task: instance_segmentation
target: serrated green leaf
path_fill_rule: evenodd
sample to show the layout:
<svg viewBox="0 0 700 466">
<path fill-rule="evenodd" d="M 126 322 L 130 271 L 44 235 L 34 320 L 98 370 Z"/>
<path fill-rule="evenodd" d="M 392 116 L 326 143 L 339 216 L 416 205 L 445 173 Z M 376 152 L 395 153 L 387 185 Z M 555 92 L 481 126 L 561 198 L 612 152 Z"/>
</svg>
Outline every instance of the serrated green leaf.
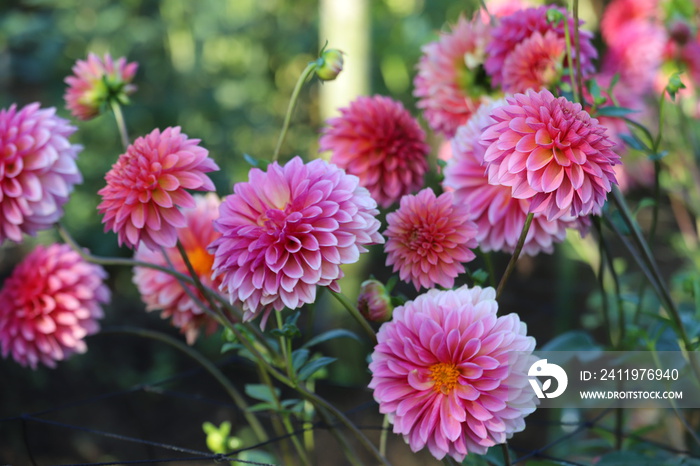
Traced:
<svg viewBox="0 0 700 466">
<path fill-rule="evenodd" d="M 351 338 L 361 342 L 363 341 L 354 333 L 348 330 L 342 329 L 333 329 L 320 334 L 312 338 L 304 344 L 303 343 L 302 348 L 310 348 L 314 346 L 323 342 L 338 338 L 345 337 Z"/>
<path fill-rule="evenodd" d="M 319 370 L 336 361 L 336 358 L 330 357 L 321 357 L 311 361 L 301 368 L 298 374 L 300 380 L 306 380 L 314 374 Z"/>
</svg>

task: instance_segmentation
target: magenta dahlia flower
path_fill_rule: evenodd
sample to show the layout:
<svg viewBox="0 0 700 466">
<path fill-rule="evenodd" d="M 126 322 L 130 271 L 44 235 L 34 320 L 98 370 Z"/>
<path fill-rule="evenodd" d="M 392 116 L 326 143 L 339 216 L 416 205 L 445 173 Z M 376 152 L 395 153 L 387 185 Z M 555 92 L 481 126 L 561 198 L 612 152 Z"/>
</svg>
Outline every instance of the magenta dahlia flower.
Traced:
<svg viewBox="0 0 700 466">
<path fill-rule="evenodd" d="M 346 108 L 341 109 L 341 116 L 329 120 L 320 140 L 320 150 L 332 152 L 330 161 L 351 174 L 359 177 L 361 186 L 365 186 L 379 205 L 385 208 L 390 206 L 406 194 L 410 194 L 422 187 L 425 173 L 428 169 L 427 158 L 430 148 L 425 142 L 425 134 L 416 121 L 400 102 L 384 96 L 359 97 Z"/>
<path fill-rule="evenodd" d="M 515 51 L 517 45 L 521 43 L 537 32 L 544 36 L 551 30 L 562 41 L 565 37 L 564 23 L 552 24 L 547 20 L 547 12 L 551 9 L 557 9 L 566 15 L 569 25 L 569 30 L 574 31 L 574 22 L 564 9 L 550 6 L 540 6 L 542 7 L 524 9 L 502 18 L 497 26 L 493 28 L 491 41 L 486 45 L 486 59 L 484 63 L 485 70 L 491 78 L 491 83 L 494 88 L 503 84 L 506 59 Z M 592 74 L 595 70 L 592 62 L 597 56 L 596 50 L 592 43 L 592 32 L 580 29 L 579 34 L 581 70 L 584 76 Z M 564 57 L 564 66 L 568 66 L 568 58 Z M 582 20 L 578 24 L 583 25 Z"/>
<path fill-rule="evenodd" d="M 487 146 L 484 158 L 489 183 L 511 187 L 513 198 L 530 200 L 529 212 L 544 213 L 548 220 L 571 216 L 575 217 L 600 213 L 607 196 L 616 180 L 613 168 L 621 158 L 611 149 L 614 145 L 609 139 L 605 129 L 578 104 L 573 103 L 562 97 L 556 98 L 547 90 L 536 92 L 531 90 L 524 94 L 517 94 L 507 99 L 507 104 L 493 110 L 491 117 L 494 122 L 484 130 L 479 143 Z"/>
<path fill-rule="evenodd" d="M 530 203 L 525 200 L 512 198 L 511 187 L 489 184 L 483 164 L 483 156 L 486 148 L 478 142 L 483 129 L 494 122 L 489 115 L 496 108 L 506 103 L 504 99 L 481 106 L 467 124 L 460 127 L 452 141 L 452 156 L 447 162 L 443 184 L 444 188 L 452 191 L 454 203 L 469 206 L 469 218 L 477 224 L 476 240 L 482 251 L 501 251 L 510 253 L 514 251 L 526 220 Z M 523 253 L 534 256 L 541 252 L 552 253 L 554 244 L 565 240 L 567 228 L 576 228 L 585 233 L 584 224 L 571 217 L 563 217 L 549 221 L 543 214 L 539 213 L 534 216 L 523 247 Z"/>
<path fill-rule="evenodd" d="M 565 40 L 557 35 L 555 31 L 550 30 L 543 34 L 536 32 L 515 46 L 514 50 L 506 57 L 502 72 L 504 93 L 522 93 L 529 89 L 538 90 L 542 88 L 550 88 L 558 83 L 562 75 L 563 69 L 563 64 L 566 48 Z"/>
<path fill-rule="evenodd" d="M 418 72 L 415 78 L 413 95 L 418 98 L 417 107 L 422 109 L 429 126 L 435 131 L 451 137 L 459 126 L 467 121 L 473 112 L 479 107 L 482 97 L 489 91 L 487 82 L 483 82 L 482 69 L 485 47 L 490 38 L 489 27 L 478 16 L 471 21 L 461 17 L 449 32 L 442 33 L 439 40 L 428 44 L 422 48 L 423 54 L 417 66 Z"/>
<path fill-rule="evenodd" d="M 78 60 L 72 68 L 74 75 L 65 78 L 65 82 L 69 86 L 64 96 L 66 107 L 73 116 L 81 120 L 88 120 L 98 115 L 104 105 L 108 103 L 110 99 L 114 99 L 119 103 L 128 104 L 128 96 L 136 90 L 136 86 L 131 83 L 138 67 L 137 62 L 127 63 L 124 56 L 114 61 L 108 53 L 102 59 L 91 52 L 86 60 Z"/>
<path fill-rule="evenodd" d="M 527 370 L 534 360 L 531 355 L 536 341 L 526 335 L 526 326 L 515 313 L 498 317 L 494 288 L 468 288 L 464 286 L 454 290 L 441 291 L 432 290 L 395 309 L 392 320 L 380 328 L 369 368 L 372 373 L 370 387 L 382 413 L 387 414 L 396 434 L 401 434 L 414 453 L 426 447 L 438 460 L 448 455 L 460 463 L 468 453 L 484 454 L 489 447 L 502 443 L 525 427 L 524 417 L 536 409 L 536 399 L 528 383 Z"/>
<path fill-rule="evenodd" d="M 336 281 L 344 275 L 339 265 L 356 262 L 366 246 L 384 242 L 378 231 L 381 223 L 374 217 L 378 214 L 376 203 L 355 176 L 347 174 L 336 166 L 319 159 L 304 164 L 300 157 L 296 157 L 282 166 L 275 162 L 268 166 L 268 170 L 252 169 L 249 174 L 249 181 L 235 184 L 233 194 L 226 197 L 220 206 L 220 215 L 214 226 L 223 236 L 211 244 L 209 251 L 215 254 L 214 277 L 222 277 L 221 290 L 230 294 L 231 302 L 242 305 L 245 321 L 263 312 L 263 324 L 273 308 L 279 311 L 285 307 L 293 309 L 315 301 L 316 286 L 326 286 L 336 291 L 340 290 Z"/>
<path fill-rule="evenodd" d="M 454 278 L 465 271 L 463 263 L 474 259 L 475 255 L 470 249 L 478 246 L 475 237 L 477 232 L 476 225 L 469 218 L 469 211 L 467 205 L 453 205 L 451 193 L 444 193 L 437 197 L 431 188 L 425 188 L 416 195 L 408 195 L 401 198 L 400 208 L 386 216 L 388 227 L 384 233 L 387 238 L 385 249 L 387 256 L 386 265 L 393 266 L 393 272 L 399 271 L 399 275 L 402 280 L 413 283 L 416 289 L 433 287 L 437 284 L 448 289 L 454 285 Z"/>
<path fill-rule="evenodd" d="M 37 231 L 50 228 L 63 215 L 63 208 L 75 184 L 82 182 L 82 177 L 74 161 L 83 147 L 69 142 L 68 137 L 77 130 L 66 120 L 56 116 L 54 108 L 40 109 L 38 102 L 24 107 L 18 111 L 15 105 L 0 111 L 0 188 L 0 245 L 7 239 L 20 243 L 24 232 L 33 236 Z"/>
<path fill-rule="evenodd" d="M 209 335 L 217 328 L 217 321 L 205 313 L 185 290 L 180 282 L 170 274 L 149 267 L 135 267 L 133 280 L 147 306 L 147 311 L 162 310 L 161 318 L 171 318 L 174 326 L 181 329 L 189 344 L 193 344 L 202 329 Z M 205 195 L 195 195 L 195 207 L 182 210 L 186 222 L 185 226 L 177 230 L 177 237 L 187 254 L 188 259 L 202 284 L 213 290 L 217 290 L 222 281 L 212 279 L 214 256 L 207 251 L 208 245 L 221 236 L 214 228 L 213 222 L 219 217 L 220 200 L 213 192 Z M 153 251 L 141 245 L 134 256 L 136 260 L 168 267 L 171 263 L 176 271 L 189 276 L 189 271 L 177 248 Z M 190 293 L 203 302 L 207 301 L 194 285 L 187 285 Z"/>
<path fill-rule="evenodd" d="M 109 289 L 103 284 L 106 274 L 102 267 L 87 262 L 66 244 L 54 244 L 47 247 L 39 246 L 18 265 L 0 290 L 0 348 L 5 359 L 10 354 L 20 364 L 35 369 L 40 362 L 49 367 L 55 367 L 57 362 L 65 359 L 75 353 L 84 353 L 87 348 L 83 337 L 99 331 L 98 319 L 103 317 L 102 305 L 108 302 L 110 297 Z"/>
<path fill-rule="evenodd" d="M 162 131 L 155 129 L 147 136 L 138 138 L 119 158 L 105 177 L 107 185 L 98 192 L 103 198 L 97 209 L 104 215 L 105 231 L 111 230 L 118 234 L 119 245 L 123 243 L 134 249 L 142 242 L 149 248 L 154 250 L 176 246 L 177 229 L 186 226 L 186 218 L 179 208 L 195 208 L 195 200 L 186 190 L 214 191 L 214 186 L 206 173 L 218 170 L 218 166 L 208 155 L 208 151 L 198 145 L 201 140 L 189 138 L 180 132 L 180 127 L 169 128 Z"/>
</svg>

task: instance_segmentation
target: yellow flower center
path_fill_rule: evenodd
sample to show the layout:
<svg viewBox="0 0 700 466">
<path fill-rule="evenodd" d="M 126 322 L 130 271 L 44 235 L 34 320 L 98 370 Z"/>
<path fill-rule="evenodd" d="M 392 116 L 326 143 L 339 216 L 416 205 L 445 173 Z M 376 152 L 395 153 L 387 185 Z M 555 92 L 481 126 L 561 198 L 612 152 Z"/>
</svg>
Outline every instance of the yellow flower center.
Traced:
<svg viewBox="0 0 700 466">
<path fill-rule="evenodd" d="M 436 392 L 440 392 L 446 395 L 450 393 L 453 388 L 458 384 L 458 379 L 460 375 L 460 371 L 454 363 L 446 363 L 443 362 L 432 365 L 430 368 L 430 377 L 434 382 L 433 388 Z"/>
<path fill-rule="evenodd" d="M 201 246 L 198 246 L 191 250 L 187 251 L 187 256 L 194 270 L 198 276 L 211 276 L 212 267 L 214 262 L 214 256 L 210 254 Z"/>
</svg>

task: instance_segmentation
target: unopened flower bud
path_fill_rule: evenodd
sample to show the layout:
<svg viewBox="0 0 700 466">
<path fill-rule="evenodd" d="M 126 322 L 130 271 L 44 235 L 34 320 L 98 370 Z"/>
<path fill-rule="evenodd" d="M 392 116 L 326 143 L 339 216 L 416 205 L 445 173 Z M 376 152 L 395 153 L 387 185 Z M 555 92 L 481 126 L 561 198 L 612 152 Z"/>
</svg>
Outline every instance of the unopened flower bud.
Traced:
<svg viewBox="0 0 700 466">
<path fill-rule="evenodd" d="M 390 297 L 384 285 L 380 282 L 374 279 L 364 281 L 361 285 L 360 292 L 358 299 L 358 308 L 361 314 L 368 320 L 374 322 L 385 322 L 391 319 L 393 308 Z"/>
<path fill-rule="evenodd" d="M 330 49 L 323 52 L 317 61 L 316 74 L 322 80 L 327 81 L 334 80 L 343 69 L 343 52 L 336 49 Z"/>
<path fill-rule="evenodd" d="M 680 20 L 675 20 L 670 27 L 669 34 L 672 40 L 681 46 L 687 44 L 692 38 L 693 33 L 689 25 L 686 21 Z"/>
</svg>

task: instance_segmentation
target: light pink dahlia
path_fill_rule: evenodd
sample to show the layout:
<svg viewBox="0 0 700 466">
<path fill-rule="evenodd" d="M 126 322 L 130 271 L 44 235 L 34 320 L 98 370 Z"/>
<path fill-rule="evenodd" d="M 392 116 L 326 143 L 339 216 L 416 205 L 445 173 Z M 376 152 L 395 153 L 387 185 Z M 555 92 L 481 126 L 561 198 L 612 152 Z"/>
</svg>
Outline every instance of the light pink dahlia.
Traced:
<svg viewBox="0 0 700 466">
<path fill-rule="evenodd" d="M 50 228 L 63 215 L 63 208 L 75 184 L 82 182 L 82 177 L 74 161 L 83 147 L 69 142 L 68 137 L 77 130 L 67 120 L 55 116 L 55 108 L 41 109 L 37 102 L 24 107 L 18 111 L 15 105 L 0 111 L 0 245 L 7 239 L 21 243 L 23 233 L 34 235 L 37 231 Z"/>
<path fill-rule="evenodd" d="M 453 26 L 450 32 L 442 33 L 439 40 L 428 44 L 422 48 L 423 54 L 417 66 L 418 72 L 414 80 L 414 96 L 418 98 L 417 107 L 423 110 L 426 119 L 431 129 L 448 137 L 452 136 L 459 125 L 463 124 L 479 106 L 482 98 L 489 90 L 483 71 L 484 50 L 490 38 L 489 26 L 478 17 L 471 20 L 460 17 L 457 24 Z"/>
<path fill-rule="evenodd" d="M 217 322 L 205 313 L 185 290 L 178 280 L 170 274 L 146 267 L 135 267 L 133 280 L 147 306 L 147 311 L 160 310 L 162 318 L 172 318 L 172 324 L 181 329 L 189 344 L 193 344 L 202 329 L 209 335 L 217 328 Z M 196 194 L 194 198 L 196 203 L 195 207 L 182 210 L 186 222 L 185 226 L 177 230 L 177 237 L 187 254 L 188 259 L 202 284 L 208 288 L 216 290 L 222 281 L 212 279 L 214 256 L 207 251 L 208 245 L 221 236 L 214 228 L 213 222 L 219 217 L 220 200 L 216 194 L 209 193 L 205 195 Z M 141 245 L 134 256 L 137 260 L 167 267 L 172 264 L 175 270 L 189 276 L 189 272 L 177 248 L 171 248 L 153 251 Z M 207 301 L 194 285 L 187 285 L 191 293 L 203 302 Z"/>
<path fill-rule="evenodd" d="M 273 308 L 279 311 L 285 307 L 293 309 L 315 301 L 316 286 L 326 286 L 338 292 L 337 280 L 344 275 L 339 265 L 356 262 L 366 246 L 384 242 L 378 231 L 380 224 L 375 217 L 378 213 L 375 202 L 356 176 L 346 174 L 342 169 L 319 159 L 304 164 L 300 157 L 296 157 L 282 166 L 275 162 L 268 166 L 268 170 L 252 169 L 249 174 L 249 181 L 235 184 L 233 194 L 225 198 L 220 207 L 220 216 L 214 225 L 223 236 L 212 243 L 209 250 L 215 254 L 214 276 L 222 279 L 221 290 L 230 294 L 232 303 L 242 304 L 246 321 L 263 312 L 263 323 Z"/>
<path fill-rule="evenodd" d="M 489 447 L 503 443 L 515 433 L 524 430 L 524 417 L 536 409 L 536 400 L 527 380 L 527 370 L 534 360 L 531 355 L 536 341 L 526 335 L 526 326 L 515 313 L 498 317 L 494 288 L 463 287 L 453 290 L 442 291 L 432 290 L 394 310 L 393 319 L 380 327 L 369 367 L 372 373 L 370 386 L 381 413 L 388 414 L 394 433 L 401 434 L 414 453 L 426 447 L 438 460 L 448 455 L 460 463 L 468 453 L 484 454 Z"/>
<path fill-rule="evenodd" d="M 578 105 L 562 97 L 556 98 L 547 90 L 536 92 L 531 90 L 524 94 L 517 94 L 507 99 L 507 105 L 495 108 L 490 117 L 495 121 L 484 130 L 479 143 L 487 146 L 484 157 L 489 183 L 511 187 L 513 198 L 530 200 L 529 212 L 545 214 L 549 221 L 568 216 L 578 217 L 592 213 L 599 214 L 609 192 L 616 181 L 613 167 L 621 158 L 611 149 L 613 145 L 606 133 L 606 129 Z"/>
<path fill-rule="evenodd" d="M 502 18 L 497 26 L 492 29 L 492 39 L 486 46 L 486 59 L 484 63 L 485 70 L 491 78 L 491 83 L 494 88 L 503 84 L 505 63 L 509 55 L 514 52 L 516 46 L 537 32 L 544 36 L 548 31 L 552 31 L 560 40 L 564 40 L 565 36 L 564 23 L 550 24 L 547 18 L 547 11 L 554 8 L 565 14 L 568 21 L 570 31 L 574 31 L 574 21 L 563 8 L 548 6 L 524 9 Z M 597 56 L 597 52 L 592 43 L 592 32 L 581 29 L 579 31 L 581 71 L 584 76 L 592 74 L 595 70 L 592 62 Z M 564 58 L 564 66 L 568 66 L 568 57 Z M 578 24 L 583 25 L 582 20 Z"/>
<path fill-rule="evenodd" d="M 506 100 L 499 100 L 482 106 L 469 121 L 466 125 L 460 127 L 452 141 L 452 156 L 447 162 L 443 187 L 452 191 L 454 203 L 469 206 L 469 218 L 477 224 L 476 239 L 482 251 L 502 251 L 510 253 L 514 251 L 525 223 L 529 207 L 529 201 L 513 198 L 510 187 L 490 184 L 482 164 L 485 147 L 478 142 L 483 129 L 494 122 L 489 115 L 496 108 L 504 104 Z M 552 253 L 554 244 L 565 240 L 567 228 L 576 228 L 585 232 L 584 225 L 570 216 L 549 221 L 541 212 L 534 216 L 523 247 L 523 253 L 534 256 L 541 252 Z"/>
<path fill-rule="evenodd" d="M 131 83 L 138 67 L 137 62 L 127 63 L 124 56 L 114 61 L 108 53 L 102 58 L 91 52 L 86 60 L 78 60 L 72 68 L 74 75 L 66 77 L 65 81 L 69 86 L 64 96 L 66 107 L 73 116 L 81 120 L 88 120 L 98 115 L 102 107 L 112 99 L 121 104 L 128 104 L 128 96 L 136 90 L 136 86 Z"/>
<path fill-rule="evenodd" d="M 218 166 L 208 155 L 208 151 L 198 145 L 201 140 L 189 138 L 180 132 L 180 127 L 169 128 L 162 131 L 155 129 L 147 136 L 138 138 L 117 161 L 105 177 L 107 185 L 98 192 L 103 198 L 97 209 L 104 215 L 105 231 L 111 230 L 117 233 L 119 243 L 135 249 L 141 241 L 149 248 L 154 250 L 176 246 L 177 229 L 186 226 L 186 219 L 179 208 L 195 208 L 195 200 L 185 189 L 208 191 L 214 190 L 214 186 L 206 173 L 218 170 Z"/>
<path fill-rule="evenodd" d="M 411 281 L 418 291 L 421 287 L 431 288 L 437 284 L 448 289 L 454 285 L 454 278 L 466 271 L 461 263 L 473 260 L 476 255 L 469 249 L 477 247 L 475 237 L 477 232 L 476 225 L 469 218 L 468 206 L 462 205 L 453 205 L 451 193 L 444 193 L 437 197 L 431 188 L 425 188 L 416 195 L 408 195 L 401 198 L 400 208 L 386 216 L 388 227 L 384 234 L 387 238 L 385 249 L 387 256 L 386 265 L 393 266 L 393 272 L 399 271 L 400 278 L 407 282 Z"/>
<path fill-rule="evenodd" d="M 87 348 L 83 338 L 100 330 L 97 320 L 103 317 L 102 305 L 108 302 L 110 297 L 109 289 L 102 283 L 106 275 L 102 267 L 85 262 L 79 254 L 64 244 L 54 244 L 47 247 L 39 246 L 22 261 L 5 281 L 0 293 L 0 346 L 4 359 L 10 354 L 20 364 L 35 369 L 40 362 L 49 367 L 56 367 L 56 361 L 64 360 L 74 353 L 84 353 Z"/>
<path fill-rule="evenodd" d="M 558 83 L 562 75 L 564 58 L 566 50 L 565 40 L 557 35 L 555 31 L 550 30 L 543 34 L 536 32 L 515 46 L 514 50 L 506 57 L 502 72 L 504 93 L 521 93 L 529 89 L 538 90 L 542 88 L 550 88 Z"/>
<path fill-rule="evenodd" d="M 405 195 L 422 188 L 424 175 L 428 168 L 427 158 L 430 148 L 425 142 L 425 134 L 416 121 L 400 102 L 384 96 L 359 97 L 346 108 L 341 109 L 341 116 L 329 120 L 320 139 L 320 151 L 332 151 L 331 162 L 342 168 L 348 173 L 359 177 L 361 185 L 367 188 L 372 196 L 381 207 L 388 207 Z"/>
<path fill-rule="evenodd" d="M 658 0 L 612 0 L 606 7 L 601 20 L 601 30 L 603 38 L 608 46 L 624 41 L 624 37 L 620 34 L 622 28 L 631 22 L 650 23 L 655 23 L 660 24 L 661 13 Z"/>
</svg>

